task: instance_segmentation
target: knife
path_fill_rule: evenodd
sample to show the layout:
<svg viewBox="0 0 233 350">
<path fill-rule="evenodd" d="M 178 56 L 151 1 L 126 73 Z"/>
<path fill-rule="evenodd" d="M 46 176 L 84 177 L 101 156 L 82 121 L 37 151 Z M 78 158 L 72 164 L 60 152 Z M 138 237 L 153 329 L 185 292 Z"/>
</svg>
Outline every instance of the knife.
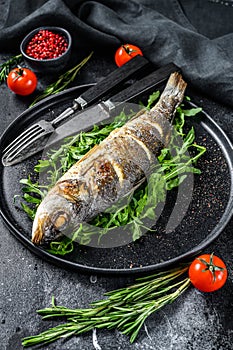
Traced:
<svg viewBox="0 0 233 350">
<path fill-rule="evenodd" d="M 53 136 L 36 139 L 28 146 L 26 145 L 22 151 L 12 158 L 6 157 L 3 156 L 2 161 L 3 165 L 8 166 L 18 163 L 26 159 L 40 151 L 45 149 L 46 150 L 57 143 L 62 141 L 65 137 L 73 135 L 76 133 L 87 130 L 94 125 L 107 120 L 117 114 L 123 107 L 125 103 L 133 100 L 143 94 L 148 93 L 163 83 L 169 78 L 170 74 L 180 69 L 175 64 L 171 63 L 160 68 L 134 83 L 132 85 L 106 100 L 95 105 L 78 112 L 74 113 L 73 117 L 55 129 L 52 135 Z"/>
</svg>

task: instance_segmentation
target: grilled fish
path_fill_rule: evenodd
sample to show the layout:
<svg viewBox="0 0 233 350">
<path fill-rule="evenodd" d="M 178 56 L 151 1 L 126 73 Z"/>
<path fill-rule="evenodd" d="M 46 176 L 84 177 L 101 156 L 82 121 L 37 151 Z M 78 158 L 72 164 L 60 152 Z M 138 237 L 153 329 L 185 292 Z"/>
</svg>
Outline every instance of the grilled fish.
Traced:
<svg viewBox="0 0 233 350">
<path fill-rule="evenodd" d="M 176 109 L 183 100 L 186 84 L 181 75 L 176 72 L 171 75 L 164 90 L 155 106 L 149 111 L 141 111 L 133 118 L 120 128 L 115 130 L 103 141 L 92 149 L 79 161 L 72 166 L 58 181 L 48 193 L 39 206 L 34 220 L 32 232 L 32 243 L 37 244 L 44 244 L 54 240 L 67 233 L 69 228 L 78 227 L 81 223 L 90 221 L 95 216 L 117 202 L 128 193 L 147 176 L 154 160 L 161 150 L 169 144 L 171 135 L 171 121 Z"/>
</svg>

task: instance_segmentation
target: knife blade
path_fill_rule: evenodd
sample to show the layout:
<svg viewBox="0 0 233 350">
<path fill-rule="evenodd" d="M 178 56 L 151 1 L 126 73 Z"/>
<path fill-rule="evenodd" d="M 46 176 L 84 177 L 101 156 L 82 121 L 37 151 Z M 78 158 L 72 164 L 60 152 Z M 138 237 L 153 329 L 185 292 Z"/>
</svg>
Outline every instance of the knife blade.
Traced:
<svg viewBox="0 0 233 350">
<path fill-rule="evenodd" d="M 180 69 L 172 63 L 164 66 L 153 72 L 110 98 L 95 105 L 76 112 L 73 117 L 54 130 L 52 136 L 37 140 L 29 147 L 25 147 L 24 150 L 13 159 L 2 158 L 2 161 L 5 166 L 13 165 L 23 161 L 42 150 L 48 151 L 47 150 L 65 138 L 81 131 L 85 131 L 94 125 L 107 120 L 117 114 L 125 103 L 129 102 L 143 94 L 151 91 L 167 80 L 172 73 Z"/>
</svg>

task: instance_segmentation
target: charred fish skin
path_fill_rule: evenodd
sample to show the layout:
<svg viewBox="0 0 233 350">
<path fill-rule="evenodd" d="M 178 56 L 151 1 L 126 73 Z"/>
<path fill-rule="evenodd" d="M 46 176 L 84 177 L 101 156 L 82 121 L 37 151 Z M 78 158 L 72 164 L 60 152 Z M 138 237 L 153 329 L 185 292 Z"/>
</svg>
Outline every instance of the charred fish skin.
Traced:
<svg viewBox="0 0 233 350">
<path fill-rule="evenodd" d="M 63 175 L 49 192 L 39 206 L 34 220 L 32 232 L 32 242 L 36 244 L 42 244 L 53 240 L 67 232 L 67 227 L 76 227 L 83 222 L 88 221 L 114 204 L 132 190 L 149 172 L 156 156 L 160 153 L 161 149 L 169 144 L 172 130 L 171 122 L 177 108 L 183 100 L 186 84 L 182 77 L 179 73 L 173 73 L 170 77 L 164 90 L 157 104 L 149 111 L 141 112 L 122 127 L 111 132 L 109 136 L 85 155 L 81 160 L 76 163 Z"/>
</svg>

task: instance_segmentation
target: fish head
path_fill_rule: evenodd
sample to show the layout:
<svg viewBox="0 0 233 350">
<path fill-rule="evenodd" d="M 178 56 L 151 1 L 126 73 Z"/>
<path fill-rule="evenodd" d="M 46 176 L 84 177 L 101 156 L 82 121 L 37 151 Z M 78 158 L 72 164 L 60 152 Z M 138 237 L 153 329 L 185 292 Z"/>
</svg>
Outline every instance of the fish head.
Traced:
<svg viewBox="0 0 233 350">
<path fill-rule="evenodd" d="M 45 198 L 39 206 L 36 213 L 33 224 L 32 233 L 32 242 L 37 245 L 47 245 L 51 242 L 60 238 L 66 233 L 69 232 L 69 226 L 71 221 L 72 213 L 72 203 L 62 196 L 55 194 L 51 194 Z"/>
</svg>

